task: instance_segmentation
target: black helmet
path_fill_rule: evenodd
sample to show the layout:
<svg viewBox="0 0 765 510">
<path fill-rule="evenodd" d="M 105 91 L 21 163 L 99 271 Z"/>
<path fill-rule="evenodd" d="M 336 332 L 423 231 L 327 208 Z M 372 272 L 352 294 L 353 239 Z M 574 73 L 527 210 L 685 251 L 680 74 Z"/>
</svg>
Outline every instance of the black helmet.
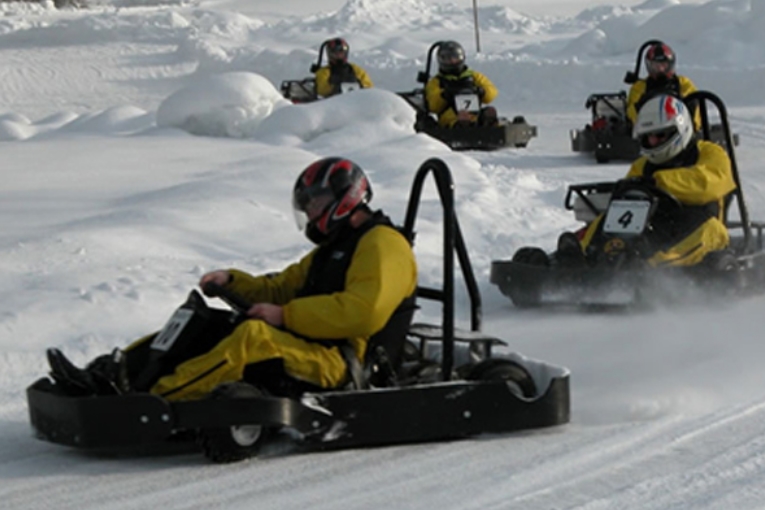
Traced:
<svg viewBox="0 0 765 510">
<path fill-rule="evenodd" d="M 675 63 L 676 59 L 675 54 L 671 48 L 667 45 L 659 42 L 652 45 L 648 48 L 645 58 L 645 65 L 649 76 L 655 79 L 660 78 L 670 78 L 674 75 Z"/>
<path fill-rule="evenodd" d="M 372 197 L 371 185 L 363 170 L 356 164 L 350 160 L 338 157 L 329 157 L 317 161 L 307 167 L 298 177 L 293 190 L 293 208 L 298 226 L 312 242 L 319 244 L 329 241 L 349 220 L 352 213 L 369 202 Z"/>
<path fill-rule="evenodd" d="M 455 41 L 445 41 L 440 44 L 437 53 L 437 58 L 439 66 L 439 72 L 447 74 L 459 74 L 465 69 L 465 52 L 462 46 Z"/>
<path fill-rule="evenodd" d="M 328 59 L 330 64 L 338 64 L 347 62 L 349 50 L 349 46 L 345 39 L 341 38 L 329 39 L 325 44 Z"/>
</svg>

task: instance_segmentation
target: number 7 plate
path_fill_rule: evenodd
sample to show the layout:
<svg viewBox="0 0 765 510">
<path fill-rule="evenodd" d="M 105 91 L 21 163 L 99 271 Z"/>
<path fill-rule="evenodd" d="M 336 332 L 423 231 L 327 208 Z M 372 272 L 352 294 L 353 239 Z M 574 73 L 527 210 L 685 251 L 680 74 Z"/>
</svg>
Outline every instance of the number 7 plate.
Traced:
<svg viewBox="0 0 765 510">
<path fill-rule="evenodd" d="M 615 200 L 610 203 L 606 215 L 604 223 L 603 232 L 608 234 L 625 235 L 638 235 L 642 233 L 645 228 L 648 219 L 651 203 L 643 200 Z"/>
</svg>

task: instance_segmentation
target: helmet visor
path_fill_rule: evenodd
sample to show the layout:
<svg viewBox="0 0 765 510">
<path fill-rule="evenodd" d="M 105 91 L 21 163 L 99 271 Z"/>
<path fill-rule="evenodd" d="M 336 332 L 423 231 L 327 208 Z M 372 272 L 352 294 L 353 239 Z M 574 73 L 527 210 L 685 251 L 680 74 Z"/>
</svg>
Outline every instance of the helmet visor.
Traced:
<svg viewBox="0 0 765 510">
<path fill-rule="evenodd" d="M 303 231 L 309 223 L 321 217 L 324 213 L 332 204 L 335 201 L 333 193 L 328 188 L 322 188 L 317 190 L 314 188 L 309 188 L 300 191 L 293 196 L 293 213 L 299 230 Z"/>
<path fill-rule="evenodd" d="M 651 150 L 659 148 L 671 140 L 678 132 L 676 126 L 671 126 L 664 129 L 645 133 L 640 136 L 640 144 L 643 149 Z"/>
<path fill-rule="evenodd" d="M 664 76 L 669 76 L 672 70 L 672 66 L 671 62 L 665 60 L 661 61 L 653 60 L 646 61 L 646 65 L 649 75 L 653 77 Z"/>
</svg>

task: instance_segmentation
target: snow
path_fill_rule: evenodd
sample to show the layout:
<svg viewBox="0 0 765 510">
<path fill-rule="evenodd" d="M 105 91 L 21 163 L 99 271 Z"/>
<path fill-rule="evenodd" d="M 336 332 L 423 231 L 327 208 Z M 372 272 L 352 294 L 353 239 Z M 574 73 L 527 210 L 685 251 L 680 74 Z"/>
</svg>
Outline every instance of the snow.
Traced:
<svg viewBox="0 0 765 510">
<path fill-rule="evenodd" d="M 618 91 L 642 41 L 659 36 L 678 53 L 678 70 L 726 100 L 740 143 L 738 161 L 752 219 L 765 219 L 765 110 L 760 86 L 765 82 L 765 4 L 761 0 L 657 1 L 544 0 L 479 2 L 481 52 L 476 52 L 470 5 L 418 0 L 283 0 L 279 2 L 93 0 L 90 9 L 54 9 L 51 4 L 0 3 L 0 133 L 3 180 L 0 199 L 0 508 L 55 509 L 337 508 L 476 509 L 534 508 L 759 509 L 765 496 L 765 387 L 762 296 L 722 303 L 694 303 L 630 314 L 516 310 L 488 281 L 490 263 L 527 244 L 551 249 L 559 233 L 578 224 L 561 205 L 568 184 L 613 179 L 626 173 L 627 164 L 597 165 L 588 157 L 571 152 L 568 132 L 589 120 L 583 103 L 591 92 Z M 283 444 L 273 445 L 262 458 L 227 466 L 208 465 L 198 454 L 91 456 L 34 439 L 30 434 L 24 389 L 45 372 L 44 349 L 57 345 L 78 364 L 158 328 L 208 269 L 235 266 L 255 273 L 280 269 L 310 249 L 291 216 L 289 194 L 296 175 L 315 158 L 342 154 L 358 162 L 371 175 L 375 204 L 402 222 L 414 170 L 426 159 L 439 156 L 451 166 L 456 184 L 457 211 L 483 298 L 484 331 L 506 339 L 512 351 L 571 369 L 572 423 L 554 429 L 477 437 L 469 440 L 299 455 Z M 463 42 L 471 66 L 489 75 L 501 91 L 496 105 L 504 116 L 523 115 L 540 130 L 527 149 L 457 153 L 412 129 L 414 113 L 394 92 L 412 90 L 431 43 L 448 38 Z M 377 87 L 307 105 L 289 105 L 277 93 L 281 80 L 305 78 L 322 40 L 339 35 L 349 39 L 352 60 L 366 68 Z M 441 274 L 440 217 L 435 190 L 429 186 L 420 212 L 416 250 L 422 285 L 437 285 Z M 458 295 L 458 323 L 468 321 L 465 295 Z M 435 320 L 437 308 L 425 306 L 420 320 Z"/>
</svg>

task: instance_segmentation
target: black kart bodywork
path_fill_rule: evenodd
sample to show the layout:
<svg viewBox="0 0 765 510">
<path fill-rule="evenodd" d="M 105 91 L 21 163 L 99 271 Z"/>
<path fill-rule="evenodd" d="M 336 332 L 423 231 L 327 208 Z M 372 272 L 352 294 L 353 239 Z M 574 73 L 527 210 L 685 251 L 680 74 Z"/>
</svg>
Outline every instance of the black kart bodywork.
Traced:
<svg viewBox="0 0 765 510">
<path fill-rule="evenodd" d="M 443 234 L 443 288 L 417 287 L 417 298 L 442 302 L 442 321 L 440 325 L 412 324 L 408 331 L 404 361 L 394 369 L 387 363 L 384 345 L 369 345 L 372 355 L 363 368 L 364 380 L 333 391 L 307 391 L 287 397 L 257 392 L 252 396 L 237 395 L 193 401 L 171 401 L 146 393 L 100 396 L 70 396 L 52 379 L 44 376 L 27 388 L 27 395 L 31 424 L 38 439 L 79 448 L 100 450 L 150 448 L 182 438 L 195 438 L 209 458 L 219 461 L 237 460 L 250 455 L 259 433 L 226 451 L 219 441 L 245 436 L 249 428 L 287 431 L 296 442 L 309 448 L 325 449 L 439 440 L 560 425 L 570 420 L 569 370 L 512 353 L 501 356 L 493 352 L 497 346 L 506 345 L 502 340 L 480 333 L 480 297 L 454 209 L 453 184 L 448 167 L 439 159 L 430 159 L 421 166 L 415 178 L 406 215 L 404 231 L 412 236 L 423 183 L 428 174 L 433 173 L 444 209 Z M 471 303 L 470 331 L 461 331 L 454 327 L 454 264 L 456 253 Z"/>
<path fill-rule="evenodd" d="M 591 111 L 591 121 L 583 129 L 570 130 L 571 147 L 574 152 L 592 153 L 598 163 L 606 163 L 613 160 L 633 161 L 640 156 L 640 147 L 638 141 L 633 138 L 632 125 L 627 116 L 627 92 L 623 90 L 618 92 L 590 94 L 585 103 L 585 108 Z M 641 45 L 639 50 L 634 71 L 628 71 L 623 82 L 632 86 L 639 78 L 640 66 L 644 51 L 651 45 L 660 41 L 650 40 Z M 709 128 L 704 138 L 723 145 L 728 143 L 721 124 L 709 124 L 706 118 L 701 123 Z M 733 134 L 731 140 L 734 146 L 739 144 L 738 134 Z M 693 103 L 686 98 L 686 103 Z"/>
<path fill-rule="evenodd" d="M 425 70 L 418 73 L 417 80 L 423 86 L 412 91 L 398 93 L 415 109 L 417 115 L 415 125 L 415 131 L 425 133 L 432 137 L 442 141 L 454 150 L 483 150 L 490 151 L 509 147 L 522 148 L 526 147 L 531 139 L 537 136 L 537 127 L 529 124 L 523 116 L 516 116 L 511 120 L 500 116 L 498 126 L 476 126 L 448 128 L 439 125 L 434 115 L 430 113 L 424 91 L 424 87 L 431 78 L 431 66 L 434 60 L 434 55 L 443 41 L 432 44 L 427 55 Z"/>
<path fill-rule="evenodd" d="M 726 141 L 724 145 L 730 157 L 733 175 L 737 188 L 730 197 L 725 222 L 730 234 L 731 242 L 729 249 L 724 252 L 710 254 L 701 264 L 687 268 L 669 267 L 665 268 L 635 267 L 618 268 L 597 266 L 571 267 L 552 264 L 548 266 L 529 264 L 518 249 L 512 260 L 492 261 L 490 280 L 518 307 L 531 307 L 555 303 L 569 305 L 633 305 L 664 297 L 668 300 L 695 298 L 708 291 L 710 295 L 725 295 L 761 292 L 765 286 L 765 250 L 763 239 L 764 222 L 751 222 L 744 197 L 725 107 L 717 95 L 700 90 L 688 97 L 699 102 L 704 122 L 703 134 L 709 140 L 707 103 L 714 103 L 722 120 L 721 127 Z M 611 182 L 570 185 L 564 203 L 566 209 L 574 211 L 579 219 L 587 221 L 604 212 L 616 183 Z M 736 222 L 729 218 L 735 200 L 739 218 Z M 578 217 L 582 207 L 590 215 L 587 219 Z M 718 264 L 723 257 L 731 262 L 726 265 Z"/>
</svg>

